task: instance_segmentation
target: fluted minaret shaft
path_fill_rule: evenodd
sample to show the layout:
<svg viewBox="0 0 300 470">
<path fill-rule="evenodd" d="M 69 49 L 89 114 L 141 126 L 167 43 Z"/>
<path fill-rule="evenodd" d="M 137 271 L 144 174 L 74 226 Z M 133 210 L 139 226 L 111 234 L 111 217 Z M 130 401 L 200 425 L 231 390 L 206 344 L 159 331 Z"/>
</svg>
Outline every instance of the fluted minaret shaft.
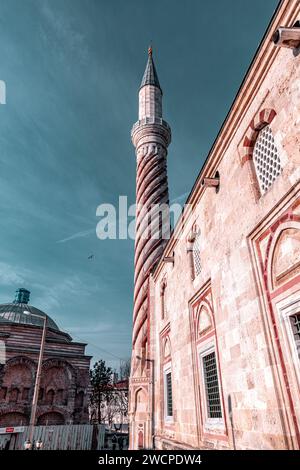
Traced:
<svg viewBox="0 0 300 470">
<path fill-rule="evenodd" d="M 134 295 L 133 332 L 133 349 L 141 356 L 145 351 L 149 335 L 148 322 L 149 315 L 148 294 L 149 275 L 162 255 L 170 227 L 168 207 L 169 202 L 167 172 L 167 148 L 171 139 L 170 127 L 162 118 L 162 94 L 152 57 L 152 50 L 150 49 L 146 68 L 139 93 L 139 119 L 132 129 L 132 141 L 136 149 L 137 166 L 136 185 L 136 201 L 137 205 L 136 218 L 135 263 Z"/>
</svg>

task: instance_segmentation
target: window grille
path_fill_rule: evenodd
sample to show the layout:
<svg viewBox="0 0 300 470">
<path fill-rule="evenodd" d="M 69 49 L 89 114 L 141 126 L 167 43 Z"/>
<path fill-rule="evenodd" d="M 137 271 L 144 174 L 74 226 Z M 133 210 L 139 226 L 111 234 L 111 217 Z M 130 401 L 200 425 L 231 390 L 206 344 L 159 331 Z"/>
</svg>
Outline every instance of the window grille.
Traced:
<svg viewBox="0 0 300 470">
<path fill-rule="evenodd" d="M 172 383 L 171 372 L 167 372 L 169 373 L 166 373 L 166 406 L 167 416 L 172 416 L 173 414 L 172 392 Z"/>
<path fill-rule="evenodd" d="M 278 176 L 282 170 L 280 159 L 275 143 L 271 128 L 267 124 L 259 133 L 254 146 L 253 157 L 255 168 L 261 192 L 265 193 L 273 183 Z"/>
<path fill-rule="evenodd" d="M 294 314 L 296 315 L 292 315 L 290 318 L 292 329 L 294 336 L 297 350 L 299 358 L 300 358 L 300 314 Z"/>
<path fill-rule="evenodd" d="M 193 255 L 194 265 L 195 277 L 199 275 L 201 271 L 201 266 L 200 247 L 200 234 L 197 234 L 197 235 L 193 244 Z"/>
<path fill-rule="evenodd" d="M 222 412 L 220 399 L 218 379 L 217 368 L 216 361 L 215 352 L 211 352 L 203 357 L 204 380 L 205 384 L 207 404 L 207 410 L 208 418 L 222 418 Z"/>
</svg>

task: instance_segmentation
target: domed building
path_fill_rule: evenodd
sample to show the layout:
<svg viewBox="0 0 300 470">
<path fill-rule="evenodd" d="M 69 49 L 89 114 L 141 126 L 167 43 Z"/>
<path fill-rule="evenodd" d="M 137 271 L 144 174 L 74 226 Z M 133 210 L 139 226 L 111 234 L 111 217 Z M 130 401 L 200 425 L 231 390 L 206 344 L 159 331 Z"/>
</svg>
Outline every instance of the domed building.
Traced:
<svg viewBox="0 0 300 470">
<path fill-rule="evenodd" d="M 0 359 L 0 427 L 29 425 L 36 373 L 40 350 L 44 321 L 46 317 L 46 335 L 36 420 L 37 425 L 78 424 L 88 423 L 88 400 L 90 356 L 85 355 L 86 344 L 73 341 L 69 334 L 60 330 L 54 320 L 45 313 L 29 304 L 30 292 L 25 289 L 17 289 L 15 299 L 12 303 L 0 304 L 0 350 L 4 353 Z"/>
</svg>

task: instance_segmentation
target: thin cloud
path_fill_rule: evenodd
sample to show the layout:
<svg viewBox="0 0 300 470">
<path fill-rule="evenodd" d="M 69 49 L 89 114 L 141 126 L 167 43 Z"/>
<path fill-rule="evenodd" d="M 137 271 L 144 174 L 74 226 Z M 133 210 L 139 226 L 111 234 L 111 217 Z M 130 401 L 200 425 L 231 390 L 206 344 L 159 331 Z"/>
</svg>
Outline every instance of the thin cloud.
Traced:
<svg viewBox="0 0 300 470">
<path fill-rule="evenodd" d="M 85 230 L 86 231 L 81 231 L 71 235 L 70 236 L 63 239 L 57 241 L 56 243 L 64 243 L 75 239 L 88 237 L 90 235 L 96 232 L 94 228 L 93 229 Z"/>
<path fill-rule="evenodd" d="M 22 270 L 7 263 L 1 262 L 0 263 L 0 283 L 4 285 L 23 285 L 25 282 L 25 278 L 27 273 Z"/>
<path fill-rule="evenodd" d="M 88 230 L 80 231 L 65 238 L 57 241 L 56 243 L 63 243 L 74 240 L 80 238 L 84 238 L 90 236 L 90 235 L 95 233 L 95 229 L 90 229 Z M 175 203 L 179 203 L 187 198 L 189 192 L 185 192 L 172 200 L 170 203 L 171 204 Z M 119 224 L 123 224 L 126 223 L 127 219 L 122 218 L 118 218 L 117 220 Z"/>
<path fill-rule="evenodd" d="M 100 333 L 115 331 L 115 325 L 106 323 L 88 323 L 90 324 L 72 326 L 68 326 L 64 327 L 64 330 L 74 334 L 91 335 L 95 334 Z"/>
<path fill-rule="evenodd" d="M 171 204 L 179 202 L 185 199 L 186 199 L 189 194 L 189 192 L 186 192 L 177 197 L 173 199 L 170 203 Z"/>
</svg>

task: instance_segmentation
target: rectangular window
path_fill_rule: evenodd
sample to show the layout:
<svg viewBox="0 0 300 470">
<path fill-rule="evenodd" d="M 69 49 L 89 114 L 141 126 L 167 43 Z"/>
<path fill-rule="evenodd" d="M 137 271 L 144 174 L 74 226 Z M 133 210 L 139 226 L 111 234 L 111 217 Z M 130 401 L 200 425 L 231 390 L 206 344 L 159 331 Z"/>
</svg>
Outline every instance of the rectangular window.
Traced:
<svg viewBox="0 0 300 470">
<path fill-rule="evenodd" d="M 207 414 L 208 418 L 222 418 L 222 413 L 220 397 L 219 388 L 216 358 L 215 352 L 214 351 L 202 357 L 203 362 L 204 380 L 206 394 L 207 408 Z"/>
<path fill-rule="evenodd" d="M 299 359 L 300 357 L 300 314 L 297 314 L 290 316 L 291 325 L 293 333 L 295 340 L 296 347 L 297 349 Z"/>
<path fill-rule="evenodd" d="M 166 413 L 166 417 L 172 417 L 173 415 L 173 411 L 172 392 L 172 380 L 171 371 L 169 371 L 165 373 L 165 401 Z"/>
</svg>

